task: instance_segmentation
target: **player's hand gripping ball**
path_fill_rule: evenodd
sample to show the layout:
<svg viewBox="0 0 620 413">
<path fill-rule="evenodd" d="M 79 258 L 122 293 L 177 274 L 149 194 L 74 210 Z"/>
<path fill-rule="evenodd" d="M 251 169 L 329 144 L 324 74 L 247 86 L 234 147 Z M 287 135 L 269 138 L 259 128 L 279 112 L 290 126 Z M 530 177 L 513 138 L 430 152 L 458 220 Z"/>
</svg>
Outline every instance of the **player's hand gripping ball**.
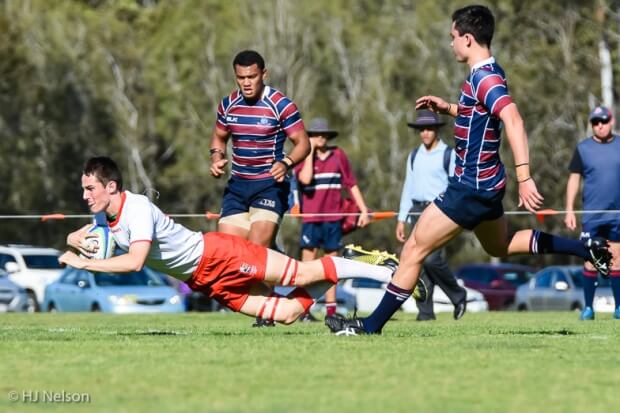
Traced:
<svg viewBox="0 0 620 413">
<path fill-rule="evenodd" d="M 115 243 L 108 226 L 94 225 L 89 229 L 88 233 L 97 236 L 86 238 L 84 248 L 91 252 L 91 256 L 87 257 L 82 254 L 81 257 L 95 259 L 106 259 L 111 257 L 114 255 Z"/>
</svg>

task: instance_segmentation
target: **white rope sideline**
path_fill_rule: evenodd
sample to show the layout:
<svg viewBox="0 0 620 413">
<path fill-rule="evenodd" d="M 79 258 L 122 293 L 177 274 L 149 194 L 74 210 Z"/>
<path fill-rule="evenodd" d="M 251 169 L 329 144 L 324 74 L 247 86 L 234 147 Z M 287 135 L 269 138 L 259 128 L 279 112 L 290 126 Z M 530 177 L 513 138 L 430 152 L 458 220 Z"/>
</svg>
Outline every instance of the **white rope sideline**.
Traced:
<svg viewBox="0 0 620 413">
<path fill-rule="evenodd" d="M 9 215 L 0 215 L 0 219 L 42 219 L 46 218 L 50 220 L 75 219 L 92 218 L 93 214 L 65 214 L 58 213 L 54 214 L 43 214 L 21 215 L 17 214 Z M 546 216 L 549 215 L 564 215 L 568 213 L 568 210 L 563 210 L 543 209 L 534 213 L 525 210 L 509 211 L 505 211 L 504 214 L 513 216 L 518 215 Z M 358 216 L 362 213 L 285 213 L 284 216 L 293 218 L 314 217 L 336 217 Z M 201 214 L 195 213 L 188 213 L 166 214 L 167 216 L 175 218 L 203 218 L 212 219 L 220 215 L 219 214 L 206 212 Z M 573 213 L 577 215 L 612 214 L 620 214 L 620 210 L 574 210 Z M 379 214 L 394 214 L 388 218 L 397 216 L 399 212 L 393 211 L 372 211 L 368 215 Z M 406 215 L 410 216 L 418 216 L 422 214 L 422 212 L 411 212 Z M 211 218 L 208 217 L 211 213 Z"/>
</svg>

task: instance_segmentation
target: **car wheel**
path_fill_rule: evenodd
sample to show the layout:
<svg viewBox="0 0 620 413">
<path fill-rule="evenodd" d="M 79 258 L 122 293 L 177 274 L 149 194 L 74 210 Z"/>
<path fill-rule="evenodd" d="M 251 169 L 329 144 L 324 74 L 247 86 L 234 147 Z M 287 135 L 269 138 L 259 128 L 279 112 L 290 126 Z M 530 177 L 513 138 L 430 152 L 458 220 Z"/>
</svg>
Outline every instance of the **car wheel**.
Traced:
<svg viewBox="0 0 620 413">
<path fill-rule="evenodd" d="M 93 305 L 91 307 L 91 311 L 94 312 L 101 312 L 101 309 L 98 303 L 93 303 Z"/>
<path fill-rule="evenodd" d="M 52 302 L 51 301 L 48 307 L 48 312 L 53 313 L 54 313 L 58 312 L 57 308 L 56 308 L 54 303 Z"/>
<path fill-rule="evenodd" d="M 519 304 L 517 308 L 518 311 L 528 311 L 527 305 L 522 303 L 523 304 Z"/>
<path fill-rule="evenodd" d="M 576 302 L 571 305 L 571 311 L 575 311 L 580 312 L 582 309 L 581 303 L 577 302 Z"/>
<path fill-rule="evenodd" d="M 40 310 L 39 305 L 35 295 L 33 291 L 28 291 L 27 293 L 28 299 L 27 297 L 27 302 L 26 309 L 27 307 L 27 312 L 32 313 L 41 311 Z"/>
</svg>

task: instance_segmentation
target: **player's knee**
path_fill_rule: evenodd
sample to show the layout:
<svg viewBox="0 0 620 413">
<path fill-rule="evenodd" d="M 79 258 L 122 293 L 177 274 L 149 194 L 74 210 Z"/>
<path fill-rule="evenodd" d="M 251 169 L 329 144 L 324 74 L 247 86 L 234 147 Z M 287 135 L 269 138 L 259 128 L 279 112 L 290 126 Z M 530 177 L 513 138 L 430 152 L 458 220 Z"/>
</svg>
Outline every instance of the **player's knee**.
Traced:
<svg viewBox="0 0 620 413">
<path fill-rule="evenodd" d="M 303 308 L 299 308 L 298 306 L 292 306 L 288 307 L 281 322 L 283 324 L 288 325 L 294 323 L 304 312 Z"/>
<path fill-rule="evenodd" d="M 410 262 L 418 264 L 421 264 L 429 254 L 430 252 L 423 248 L 418 244 L 415 241 L 411 243 L 407 242 L 404 246 L 400 258 L 401 263 L 406 262 Z"/>
</svg>

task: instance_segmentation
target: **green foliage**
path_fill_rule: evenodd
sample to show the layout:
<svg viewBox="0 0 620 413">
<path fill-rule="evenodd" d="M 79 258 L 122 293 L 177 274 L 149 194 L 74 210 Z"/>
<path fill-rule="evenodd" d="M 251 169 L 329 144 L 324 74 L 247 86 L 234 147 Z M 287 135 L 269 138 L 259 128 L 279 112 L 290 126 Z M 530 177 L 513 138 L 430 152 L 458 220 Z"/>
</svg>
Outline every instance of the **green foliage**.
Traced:
<svg viewBox="0 0 620 413">
<path fill-rule="evenodd" d="M 167 212 L 189 213 L 219 210 L 225 180 L 210 178 L 207 152 L 218 100 L 234 88 L 231 60 L 240 49 L 255 48 L 266 56 L 270 83 L 292 97 L 306 119 L 320 115 L 329 117 L 341 133 L 337 142 L 350 156 L 369 206 L 375 210 L 397 210 L 407 154 L 419 141 L 405 123 L 412 116 L 415 97 L 431 92 L 454 101 L 468 68 L 456 62 L 449 45 L 450 11 L 465 4 L 461 1 L 389 1 L 317 0 L 310 2 L 270 1 L 167 0 L 83 0 L 27 1 L 6 0 L 0 4 L 0 150 L 3 155 L 0 167 L 0 213 L 84 212 L 79 189 L 79 167 L 87 156 L 106 153 L 120 161 L 130 190 L 138 192 L 155 187 L 161 195 L 158 202 Z M 591 104 L 600 101 L 598 43 L 605 32 L 614 62 L 618 61 L 618 28 L 612 24 L 617 1 L 600 1 L 608 20 L 602 26 L 590 1 L 536 1 L 497 0 L 488 2 L 498 17 L 493 50 L 507 71 L 510 89 L 525 119 L 529 134 L 533 172 L 548 207 L 563 209 L 566 167 L 576 143 L 588 134 L 587 114 Z M 65 233 L 75 222 L 50 224 L 3 220 L 0 242 L 19 241 L 61 245 Z M 353 234 L 352 238 L 374 247 L 395 249 L 394 221 L 385 221 Z M 292 253 L 297 242 L 297 225 L 287 221 L 283 239 Z M 506 209 L 516 209 L 516 188 L 510 166 Z M 548 230 L 563 231 L 561 218 L 545 224 Z M 509 167 L 513 162 L 508 145 L 504 145 L 501 154 Z M 484 255 L 467 252 L 462 259 L 484 259 Z M 469 236 L 465 236 L 460 244 L 469 245 Z"/>
</svg>

